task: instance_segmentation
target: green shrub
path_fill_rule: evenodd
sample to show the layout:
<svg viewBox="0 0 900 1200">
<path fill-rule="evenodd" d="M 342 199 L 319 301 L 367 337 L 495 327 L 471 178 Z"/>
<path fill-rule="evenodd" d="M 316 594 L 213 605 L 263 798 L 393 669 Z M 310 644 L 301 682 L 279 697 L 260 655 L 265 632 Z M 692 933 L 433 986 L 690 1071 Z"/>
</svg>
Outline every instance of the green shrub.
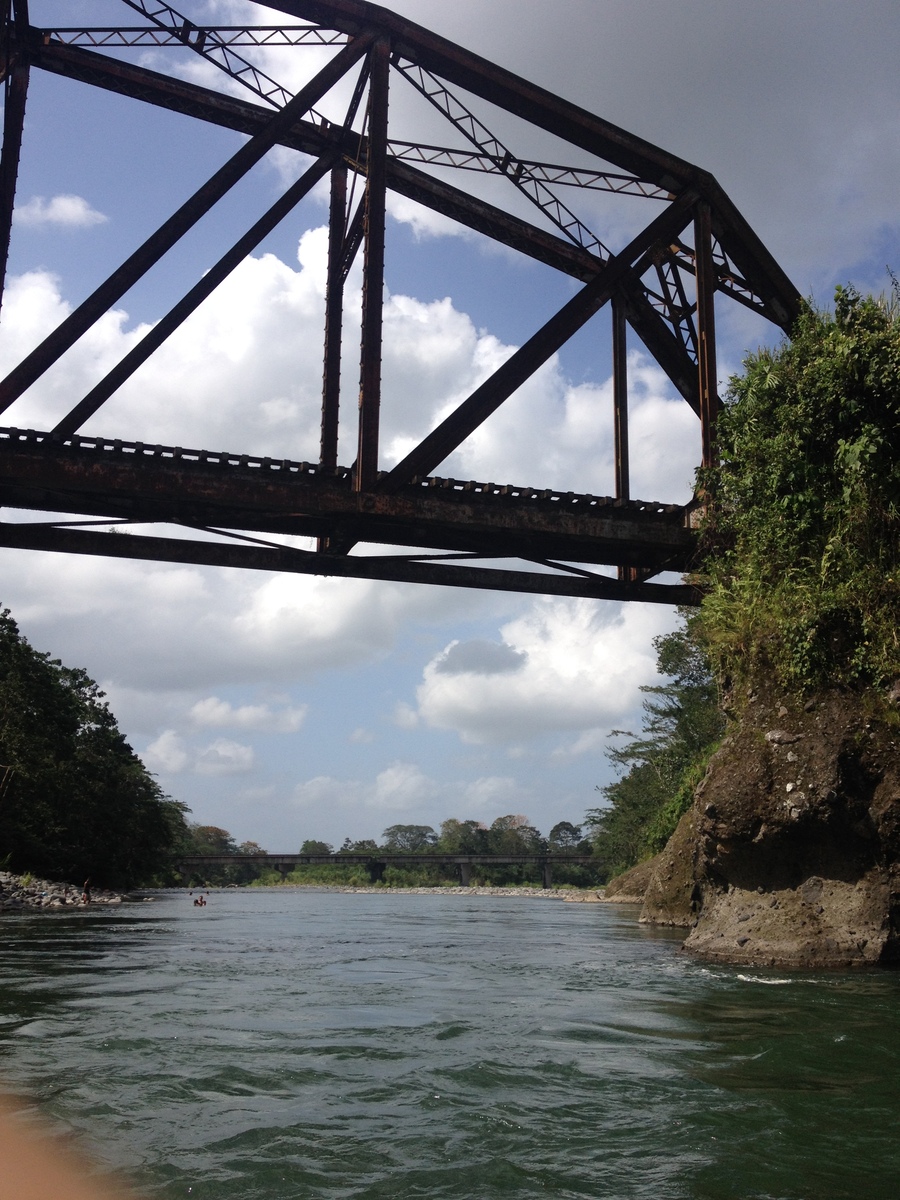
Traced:
<svg viewBox="0 0 900 1200">
<path fill-rule="evenodd" d="M 876 687 L 900 675 L 900 353 L 900 308 L 895 290 L 893 300 L 864 298 L 851 288 L 837 290 L 834 314 L 806 310 L 791 340 L 774 351 L 763 350 L 747 358 L 744 376 L 732 378 L 718 428 L 721 467 L 700 481 L 713 499 L 703 529 L 706 552 L 704 573 L 709 592 L 702 605 L 702 631 L 717 674 L 738 683 L 765 671 L 780 687 L 802 693 L 829 686 Z"/>
</svg>

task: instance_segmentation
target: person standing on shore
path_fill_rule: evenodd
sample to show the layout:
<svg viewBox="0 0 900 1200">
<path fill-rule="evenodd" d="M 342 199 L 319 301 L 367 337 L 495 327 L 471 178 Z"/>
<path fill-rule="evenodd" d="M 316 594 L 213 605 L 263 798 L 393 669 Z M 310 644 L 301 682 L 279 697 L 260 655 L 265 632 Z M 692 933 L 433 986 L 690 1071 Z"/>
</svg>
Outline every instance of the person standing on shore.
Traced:
<svg viewBox="0 0 900 1200">
<path fill-rule="evenodd" d="M 90 876 L 84 881 L 82 899 L 82 904 L 89 905 L 91 901 L 91 883 Z"/>
</svg>

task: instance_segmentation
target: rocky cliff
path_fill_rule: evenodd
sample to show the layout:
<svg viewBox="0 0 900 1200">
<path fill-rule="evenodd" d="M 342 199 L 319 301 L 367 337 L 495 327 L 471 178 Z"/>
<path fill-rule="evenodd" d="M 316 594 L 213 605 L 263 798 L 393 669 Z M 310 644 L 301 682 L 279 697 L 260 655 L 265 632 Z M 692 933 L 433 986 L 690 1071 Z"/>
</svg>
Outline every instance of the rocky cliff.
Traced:
<svg viewBox="0 0 900 1200">
<path fill-rule="evenodd" d="M 837 689 L 805 704 L 752 693 L 742 698 L 740 711 L 697 792 L 694 803 L 656 863 L 645 897 L 641 921 L 689 926 L 684 949 L 710 960 L 777 966 L 820 967 L 890 964 L 900 961 L 900 752 L 899 687 L 885 705 L 885 696 L 862 696 Z"/>
</svg>

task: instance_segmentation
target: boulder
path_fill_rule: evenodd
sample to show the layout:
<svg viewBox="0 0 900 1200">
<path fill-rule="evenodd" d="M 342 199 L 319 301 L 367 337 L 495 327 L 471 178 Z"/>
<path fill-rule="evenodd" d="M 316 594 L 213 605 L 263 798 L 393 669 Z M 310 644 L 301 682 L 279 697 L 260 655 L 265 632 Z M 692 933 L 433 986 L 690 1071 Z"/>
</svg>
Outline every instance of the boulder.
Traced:
<svg viewBox="0 0 900 1200">
<path fill-rule="evenodd" d="M 796 967 L 843 967 L 894 963 L 900 958 L 900 731 L 889 716 L 876 717 L 858 694 L 836 691 L 804 704 L 779 697 L 767 704 L 762 697 L 743 711 L 715 757 L 690 809 L 655 864 L 640 920 L 689 927 L 684 949 L 708 960 Z"/>
</svg>

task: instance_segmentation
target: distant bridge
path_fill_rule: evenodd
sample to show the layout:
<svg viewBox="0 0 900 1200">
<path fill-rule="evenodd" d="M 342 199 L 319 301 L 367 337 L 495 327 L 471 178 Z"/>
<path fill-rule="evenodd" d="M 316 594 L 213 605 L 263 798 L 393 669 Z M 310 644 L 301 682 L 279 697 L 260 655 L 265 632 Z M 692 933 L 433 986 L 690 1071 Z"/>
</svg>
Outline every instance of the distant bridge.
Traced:
<svg viewBox="0 0 900 1200">
<path fill-rule="evenodd" d="M 129 22 L 93 27 L 34 27 L 25 0 L 6 0 L 0 7 L 0 76 L 6 90 L 0 178 L 0 299 L 14 224 L 14 202 L 29 86 L 55 76 L 243 135 L 232 157 L 0 381 L 0 414 L 13 410 L 0 436 L 0 504 L 38 515 L 0 523 L 0 546 L 129 558 L 667 603 L 695 603 L 697 590 L 682 583 L 649 582 L 662 572 L 689 572 L 696 546 L 690 506 L 636 500 L 630 491 L 628 339 L 638 339 L 698 418 L 698 459 L 714 463 L 717 409 L 716 304 L 739 303 L 788 332 L 801 308 L 799 294 L 715 179 L 708 173 L 383 8 L 360 0 L 265 0 L 290 19 L 276 26 L 200 27 L 163 0 L 108 0 Z M 304 429 L 273 458 L 178 447 L 162 427 L 149 444 L 107 426 L 102 437 L 80 432 L 201 304 L 326 179 L 330 184 L 329 252 L 323 313 L 321 416 L 317 462 L 295 461 L 311 433 Z M 550 268 L 573 288 L 571 297 L 486 379 L 385 470 L 381 455 L 382 378 L 387 193 L 411 200 L 466 230 Z M 610 325 L 592 333 L 610 347 L 613 383 L 611 412 L 597 410 L 596 423 L 610 421 L 616 478 L 586 491 L 448 478 L 436 470 L 604 308 Z M 304 172 L 105 375 L 100 363 L 84 394 L 70 394 L 46 431 L 23 430 L 14 407 L 76 345 L 276 146 L 302 152 Z M 348 386 L 342 379 L 342 323 L 351 267 L 362 254 L 360 371 Z M 258 47 L 276 45 L 310 63 L 296 94 L 271 79 L 253 59 Z M 183 60 L 198 57 L 224 73 L 221 90 L 189 82 Z M 613 249 L 589 227 L 602 219 L 631 239 Z M 526 143 L 516 151 L 487 127 L 499 109 L 505 136 Z M 404 92 L 399 132 L 389 122 L 393 89 Z M 536 161 L 528 143 L 546 153 L 552 144 L 569 163 Z M 338 466 L 340 418 L 353 418 L 341 444 L 351 462 Z M 471 180 L 492 176 L 491 203 Z M 171 526 L 171 537 L 144 531 L 142 526 Z M 92 137 L 109 154 L 104 129 Z M 433 144 L 437 119 L 446 144 Z M 298 362 L 311 350 L 297 341 Z M 150 46 L 155 70 L 143 65 Z M 440 397 L 423 397 L 423 411 Z"/>
<path fill-rule="evenodd" d="M 204 866 L 230 866 L 251 865 L 275 869 L 284 877 L 297 865 L 356 865 L 365 867 L 373 884 L 382 881 L 386 867 L 438 866 L 455 869 L 461 886 L 469 886 L 473 865 L 537 865 L 540 869 L 543 889 L 552 888 L 553 865 L 598 864 L 598 860 L 591 854 L 568 854 L 564 852 L 510 855 L 498 854 L 401 853 L 372 851 L 360 853 L 353 852 L 328 854 L 202 855 L 177 856 L 175 864 L 184 875 L 193 869 L 198 873 Z"/>
</svg>

